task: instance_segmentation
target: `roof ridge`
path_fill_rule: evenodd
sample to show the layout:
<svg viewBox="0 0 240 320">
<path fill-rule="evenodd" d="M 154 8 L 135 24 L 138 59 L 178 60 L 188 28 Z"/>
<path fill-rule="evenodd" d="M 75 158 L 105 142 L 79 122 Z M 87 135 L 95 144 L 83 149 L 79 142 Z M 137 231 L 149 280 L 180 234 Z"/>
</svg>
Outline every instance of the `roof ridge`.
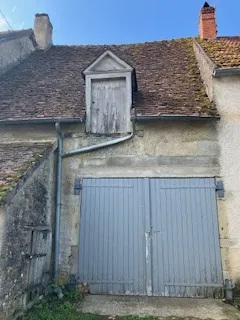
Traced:
<svg viewBox="0 0 240 320">
<path fill-rule="evenodd" d="M 115 47 L 123 46 L 140 45 L 149 44 L 166 42 L 170 42 L 182 40 L 193 40 L 197 37 L 187 37 L 183 38 L 165 39 L 149 41 L 142 42 L 128 43 L 110 44 L 74 44 L 70 45 L 66 44 L 61 44 L 53 45 L 53 47 L 78 47 L 76 48 L 84 47 L 82 48 L 89 47 L 102 47 L 117 46 Z"/>
</svg>

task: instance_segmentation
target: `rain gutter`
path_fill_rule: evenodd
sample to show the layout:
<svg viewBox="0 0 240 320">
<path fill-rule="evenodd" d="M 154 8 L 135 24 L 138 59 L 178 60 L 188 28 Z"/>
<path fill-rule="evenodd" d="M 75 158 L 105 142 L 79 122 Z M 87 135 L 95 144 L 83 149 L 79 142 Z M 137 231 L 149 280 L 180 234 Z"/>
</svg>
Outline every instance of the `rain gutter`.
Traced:
<svg viewBox="0 0 240 320">
<path fill-rule="evenodd" d="M 217 78 L 220 77 L 225 76 L 229 76 L 240 75 L 240 68 L 215 68 L 213 72 L 213 76 Z"/>
<path fill-rule="evenodd" d="M 12 125 L 27 124 L 25 125 L 32 124 L 54 124 L 58 123 L 63 124 L 68 124 L 85 123 L 85 117 L 80 117 L 82 118 L 54 118 L 36 119 L 6 120 L 0 120 L 0 125 Z M 221 118 L 216 116 L 215 117 L 209 116 L 192 116 L 172 115 L 163 115 L 159 116 L 134 116 L 131 118 L 137 122 L 148 121 L 169 120 L 198 120 L 196 121 L 203 120 L 218 120 Z M 239 75 L 240 73 L 240 68 L 239 70 Z M 220 70 L 222 69 L 217 69 Z"/>
<path fill-rule="evenodd" d="M 145 122 L 149 121 L 149 122 L 153 121 L 166 120 L 178 120 L 189 121 L 187 120 L 196 121 L 201 121 L 212 120 L 210 121 L 220 120 L 220 117 L 218 116 L 189 116 L 173 115 L 175 116 L 167 115 L 163 115 L 161 116 L 136 116 L 135 119 L 136 122 Z"/>
</svg>

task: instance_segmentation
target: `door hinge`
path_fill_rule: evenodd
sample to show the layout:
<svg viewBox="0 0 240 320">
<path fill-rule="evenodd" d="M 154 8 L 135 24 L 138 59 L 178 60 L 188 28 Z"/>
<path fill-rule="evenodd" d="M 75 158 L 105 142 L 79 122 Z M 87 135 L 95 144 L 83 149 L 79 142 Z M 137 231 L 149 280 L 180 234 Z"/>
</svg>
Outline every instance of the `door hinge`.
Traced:
<svg viewBox="0 0 240 320">
<path fill-rule="evenodd" d="M 74 185 L 74 195 L 80 195 L 81 190 L 82 188 L 82 184 L 81 179 L 77 178 L 75 178 Z"/>
<path fill-rule="evenodd" d="M 217 181 L 216 182 L 216 190 L 218 194 L 218 198 L 222 199 L 223 197 L 224 199 L 224 188 L 223 181 L 221 180 Z"/>
</svg>

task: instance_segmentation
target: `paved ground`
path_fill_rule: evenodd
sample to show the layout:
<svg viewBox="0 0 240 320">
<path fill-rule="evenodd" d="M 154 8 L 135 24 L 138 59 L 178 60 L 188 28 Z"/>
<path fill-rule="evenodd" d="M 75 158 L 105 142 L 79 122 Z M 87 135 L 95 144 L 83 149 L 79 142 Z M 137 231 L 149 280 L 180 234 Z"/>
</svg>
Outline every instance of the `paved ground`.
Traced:
<svg viewBox="0 0 240 320">
<path fill-rule="evenodd" d="M 183 319 L 187 320 L 194 319 L 235 320 L 240 319 L 240 313 L 233 307 L 224 303 L 220 300 L 212 299 L 198 299 L 176 298 L 147 297 L 125 296 L 121 296 L 87 295 L 80 307 L 79 311 L 85 313 L 97 313 L 101 315 L 106 315 L 111 316 L 111 320 L 116 316 L 132 315 L 147 316 L 156 316 L 160 318 L 179 319 Z"/>
</svg>

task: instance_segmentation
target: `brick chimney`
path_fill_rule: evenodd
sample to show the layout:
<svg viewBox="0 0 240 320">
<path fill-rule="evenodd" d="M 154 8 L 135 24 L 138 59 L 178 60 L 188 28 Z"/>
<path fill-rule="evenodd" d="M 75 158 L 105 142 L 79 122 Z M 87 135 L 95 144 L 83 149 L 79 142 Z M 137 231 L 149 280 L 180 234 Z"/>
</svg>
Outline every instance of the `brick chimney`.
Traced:
<svg viewBox="0 0 240 320">
<path fill-rule="evenodd" d="M 49 18 L 48 14 L 43 13 L 41 14 L 36 14 L 35 16 L 34 29 L 35 38 L 39 49 L 46 50 L 52 45 L 52 32 L 53 28 Z"/>
<path fill-rule="evenodd" d="M 199 24 L 199 35 L 201 39 L 213 39 L 217 37 L 217 31 L 215 11 L 215 8 L 210 6 L 206 1 L 204 5 L 202 8 L 200 13 Z"/>
</svg>

